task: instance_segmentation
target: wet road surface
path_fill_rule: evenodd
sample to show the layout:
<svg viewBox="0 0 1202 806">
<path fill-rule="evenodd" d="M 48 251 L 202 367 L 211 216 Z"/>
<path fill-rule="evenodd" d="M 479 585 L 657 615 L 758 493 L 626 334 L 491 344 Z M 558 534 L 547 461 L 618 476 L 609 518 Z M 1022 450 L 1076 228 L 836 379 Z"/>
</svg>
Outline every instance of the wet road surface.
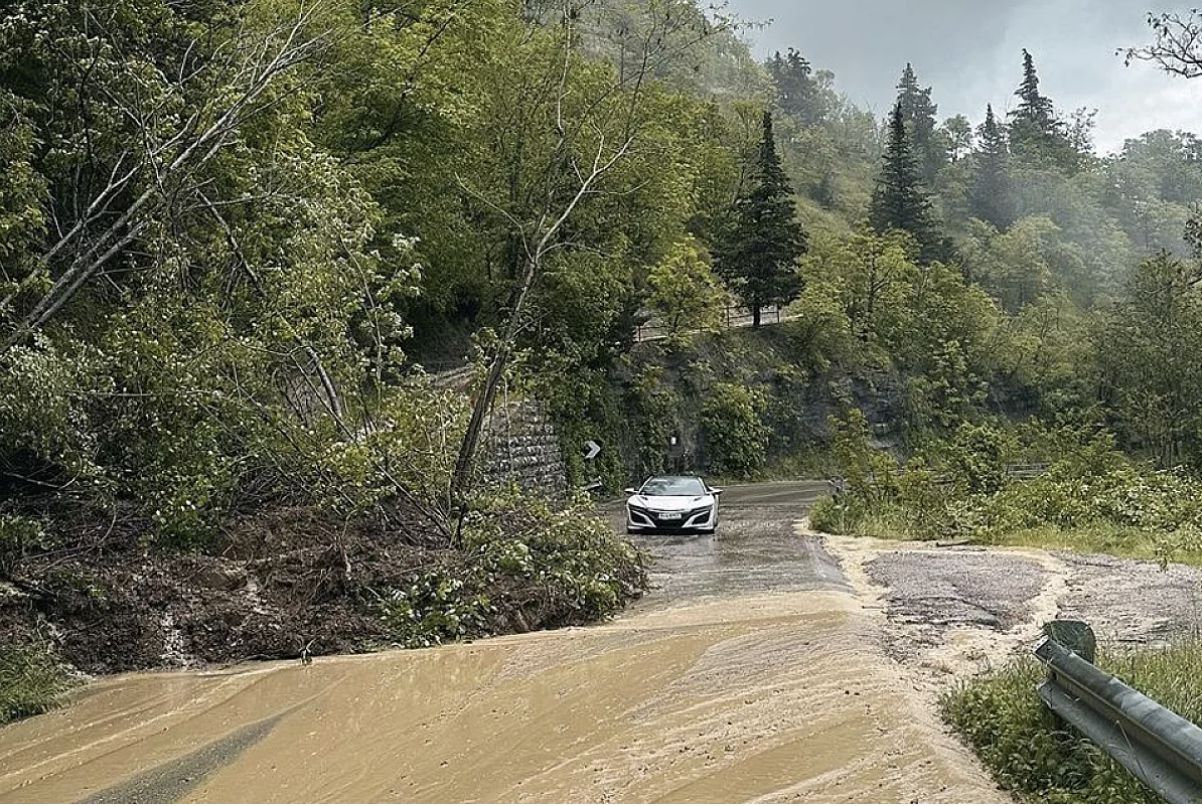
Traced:
<svg viewBox="0 0 1202 806">
<path fill-rule="evenodd" d="M 641 605 L 611 624 L 426 650 L 251 666 L 223 672 L 143 674 L 107 679 L 88 687 L 71 707 L 0 730 L 0 801 L 748 801 L 987 801 L 999 799 L 995 789 L 961 745 L 946 736 L 912 676 L 881 652 L 880 616 L 862 608 L 817 538 L 799 535 L 793 526 L 822 486 L 799 484 L 734 488 L 723 500 L 723 523 L 715 538 L 640 537 L 654 557 L 654 590 Z"/>
<path fill-rule="evenodd" d="M 726 488 L 720 499 L 720 526 L 716 535 L 635 535 L 630 538 L 654 558 L 650 571 L 652 590 L 634 610 L 638 611 L 707 598 L 811 590 L 847 590 L 837 564 L 816 539 L 797 536 L 795 526 L 816 500 L 830 491 L 827 483 L 802 481 L 733 486 Z M 615 529 L 624 530 L 623 506 L 618 502 L 605 507 Z"/>
</svg>

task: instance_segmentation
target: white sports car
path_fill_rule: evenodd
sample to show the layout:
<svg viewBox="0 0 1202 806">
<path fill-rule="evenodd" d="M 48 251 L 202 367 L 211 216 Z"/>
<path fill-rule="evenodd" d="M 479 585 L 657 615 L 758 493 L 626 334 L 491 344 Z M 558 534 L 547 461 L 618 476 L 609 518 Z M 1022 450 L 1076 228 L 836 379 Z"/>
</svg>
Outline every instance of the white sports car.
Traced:
<svg viewBox="0 0 1202 806">
<path fill-rule="evenodd" d="M 656 476 L 649 479 L 638 489 L 630 488 L 625 491 L 630 495 L 626 505 L 627 534 L 667 531 L 713 534 L 718 524 L 718 497 L 722 491 L 708 487 L 701 478 L 694 476 Z"/>
</svg>

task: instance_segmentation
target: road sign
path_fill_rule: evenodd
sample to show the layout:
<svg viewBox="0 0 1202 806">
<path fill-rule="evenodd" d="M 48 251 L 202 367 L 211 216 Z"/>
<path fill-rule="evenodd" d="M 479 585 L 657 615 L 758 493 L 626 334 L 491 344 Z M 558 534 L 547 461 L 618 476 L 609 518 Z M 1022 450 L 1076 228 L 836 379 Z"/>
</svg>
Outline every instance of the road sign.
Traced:
<svg viewBox="0 0 1202 806">
<path fill-rule="evenodd" d="M 589 440 L 586 444 L 586 451 L 585 460 L 590 461 L 595 460 L 602 450 L 602 446 L 593 440 Z"/>
</svg>

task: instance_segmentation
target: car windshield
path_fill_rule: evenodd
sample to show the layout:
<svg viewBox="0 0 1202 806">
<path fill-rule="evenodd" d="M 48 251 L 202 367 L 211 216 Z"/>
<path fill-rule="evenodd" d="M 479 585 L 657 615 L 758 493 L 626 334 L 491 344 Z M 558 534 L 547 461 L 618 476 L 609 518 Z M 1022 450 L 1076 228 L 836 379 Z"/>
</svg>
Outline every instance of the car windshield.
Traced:
<svg viewBox="0 0 1202 806">
<path fill-rule="evenodd" d="M 657 496 L 700 496 L 707 493 L 705 486 L 698 477 L 657 477 L 648 480 L 640 491 L 642 495 Z"/>
</svg>

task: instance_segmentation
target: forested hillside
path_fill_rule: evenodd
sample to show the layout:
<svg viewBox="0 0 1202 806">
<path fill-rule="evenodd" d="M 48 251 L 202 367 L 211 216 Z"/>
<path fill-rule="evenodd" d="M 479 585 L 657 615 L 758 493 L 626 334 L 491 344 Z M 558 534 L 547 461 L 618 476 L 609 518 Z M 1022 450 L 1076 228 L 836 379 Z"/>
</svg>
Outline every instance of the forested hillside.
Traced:
<svg viewBox="0 0 1202 806">
<path fill-rule="evenodd" d="M 837 454 L 863 435 L 827 422 L 871 424 L 897 464 L 976 428 L 1006 433 L 1020 419 L 1109 440 L 1122 455 L 1192 474 L 1202 462 L 1202 307 L 1198 295 L 1202 143 L 1190 133 L 1150 132 L 1111 156 L 1093 151 L 1089 111 L 1066 112 L 1040 90 L 1037 54 L 1015 53 L 1013 113 L 1003 116 L 983 98 L 979 120 L 939 119 L 937 90 L 900 64 L 897 107 L 882 121 L 839 95 L 837 78 L 792 50 L 756 64 L 734 19 L 686 0 L 196 0 L 10 2 L 0 18 L 0 583 L 0 614 L 24 646 L 48 648 L 83 666 L 99 640 L 137 651 L 92 668 L 127 668 L 166 662 L 162 647 L 184 645 L 191 657 L 274 656 L 398 643 L 410 645 L 601 618 L 638 593 L 644 580 L 638 555 L 577 509 L 491 486 L 479 470 L 488 417 L 501 396 L 537 399 L 555 420 L 576 481 L 585 481 L 578 448 L 594 437 L 607 443 L 598 472 L 609 487 L 676 462 L 735 477 Z M 1200 56 L 1173 34 L 1197 28 L 1195 19 L 1161 21 L 1142 57 L 1191 76 Z M 749 334 L 719 334 L 725 304 L 791 306 L 789 323 Z M 670 338 L 635 346 L 636 325 L 654 317 Z M 132 625 L 119 635 L 82 634 L 98 615 Z M 451 389 L 432 374 L 473 366 L 467 390 Z M 249 576 L 265 586 L 261 599 L 225 595 Z M 207 603 L 190 616 L 170 610 L 180 597 Z M 690 452 L 671 456 L 667 437 L 679 431 Z"/>
</svg>

